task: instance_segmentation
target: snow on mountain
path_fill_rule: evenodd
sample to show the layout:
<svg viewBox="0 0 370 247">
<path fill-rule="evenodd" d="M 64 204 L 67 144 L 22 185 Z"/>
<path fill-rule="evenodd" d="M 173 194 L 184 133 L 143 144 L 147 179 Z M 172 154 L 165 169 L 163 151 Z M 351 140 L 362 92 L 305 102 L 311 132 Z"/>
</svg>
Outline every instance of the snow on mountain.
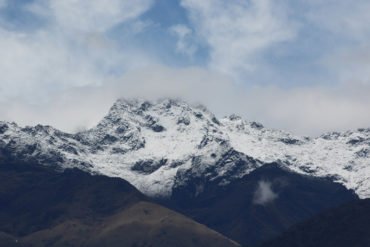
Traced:
<svg viewBox="0 0 370 247">
<path fill-rule="evenodd" d="M 282 161 L 284 165 L 297 172 L 320 177 L 330 177 L 335 181 L 341 183 L 349 189 L 353 189 L 360 197 L 365 198 L 370 197 L 370 128 L 366 129 L 359 129 L 356 131 L 349 131 L 341 133 L 337 132 L 333 132 L 325 134 L 317 138 L 300 137 L 294 136 L 286 132 L 262 128 L 260 129 L 253 128 L 250 124 L 240 119 L 236 120 L 232 120 L 229 118 L 221 121 L 226 128 L 229 135 L 231 144 L 237 151 L 245 153 L 264 162 Z"/>
<path fill-rule="evenodd" d="M 0 150 L 14 157 L 33 160 L 40 163 L 56 164 L 56 168 L 78 167 L 88 171 L 126 179 L 144 193 L 151 196 L 170 196 L 173 187 L 187 182 L 188 176 L 196 176 L 208 180 L 218 180 L 223 185 L 248 173 L 265 163 L 277 161 L 282 165 L 300 173 L 323 177 L 330 177 L 356 192 L 362 198 L 370 197 L 370 129 L 359 129 L 342 133 L 332 132 L 313 139 L 306 137 L 298 137 L 283 131 L 268 129 L 255 122 L 247 122 L 235 115 L 219 120 L 203 106 L 192 106 L 181 100 L 164 99 L 152 102 L 137 99 L 133 100 L 120 99 L 113 105 L 108 114 L 97 126 L 89 130 L 73 134 L 64 133 L 49 126 L 19 127 L 14 123 L 0 122 Z"/>
</svg>

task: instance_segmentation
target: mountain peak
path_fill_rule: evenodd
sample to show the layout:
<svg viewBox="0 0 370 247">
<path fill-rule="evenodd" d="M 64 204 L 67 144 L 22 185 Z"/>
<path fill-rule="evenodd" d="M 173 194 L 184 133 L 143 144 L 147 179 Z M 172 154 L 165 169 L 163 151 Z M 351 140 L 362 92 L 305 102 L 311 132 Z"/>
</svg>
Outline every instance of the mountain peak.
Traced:
<svg viewBox="0 0 370 247">
<path fill-rule="evenodd" d="M 142 129 L 150 129 L 155 132 L 162 132 L 166 130 L 176 130 L 181 132 L 191 128 L 208 130 L 214 126 L 212 125 L 220 125 L 220 121 L 205 107 L 201 105 L 191 105 L 180 99 L 173 99 L 166 98 L 152 101 L 138 99 L 121 99 L 117 100 L 110 110 L 107 116 L 98 124 L 98 128 L 104 128 L 118 126 L 125 126 L 126 129 L 129 125 L 135 125 L 140 133 Z"/>
<path fill-rule="evenodd" d="M 22 159 L 30 159 L 49 164 L 57 165 L 64 168 L 78 167 L 91 172 L 126 179 L 147 195 L 168 196 L 176 185 L 186 183 L 188 175 L 195 176 L 205 180 L 218 180 L 222 185 L 242 176 L 265 163 L 281 161 L 289 168 L 300 173 L 321 177 L 329 177 L 355 191 L 361 197 L 370 197 L 370 168 L 367 164 L 370 151 L 370 129 L 363 129 L 338 133 L 333 132 L 313 139 L 293 135 L 287 132 L 267 128 L 256 122 L 248 122 L 235 115 L 220 120 L 203 106 L 189 104 L 183 100 L 166 98 L 157 100 L 131 99 L 118 99 L 108 113 L 94 128 L 74 134 L 68 134 L 48 126 L 39 126 L 22 128 L 12 123 L 0 122 L 0 153 L 10 154 Z"/>
<path fill-rule="evenodd" d="M 119 98 L 113 105 L 110 110 L 110 113 L 115 112 L 119 112 L 126 111 L 141 115 L 145 112 L 155 111 L 164 113 L 162 112 L 178 111 L 180 110 L 184 112 L 197 111 L 202 112 L 206 114 L 213 115 L 205 106 L 200 104 L 196 104 L 192 105 L 185 101 L 181 99 L 177 98 L 162 98 L 155 100 L 151 100 L 139 99 L 135 98 L 133 99 Z"/>
</svg>

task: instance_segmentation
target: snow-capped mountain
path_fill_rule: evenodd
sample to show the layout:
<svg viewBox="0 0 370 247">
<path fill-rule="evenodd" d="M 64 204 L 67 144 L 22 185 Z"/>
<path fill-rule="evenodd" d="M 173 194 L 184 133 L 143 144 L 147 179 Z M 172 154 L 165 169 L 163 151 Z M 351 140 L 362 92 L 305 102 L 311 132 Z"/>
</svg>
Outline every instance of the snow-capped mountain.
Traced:
<svg viewBox="0 0 370 247">
<path fill-rule="evenodd" d="M 201 177 L 208 180 L 219 181 L 220 186 L 227 184 L 232 180 L 240 178 L 266 163 L 278 162 L 283 166 L 299 173 L 322 177 L 329 177 L 354 191 L 362 198 L 370 197 L 370 128 L 353 131 L 328 133 L 317 138 L 299 137 L 283 131 L 268 129 L 255 122 L 248 122 L 235 115 L 219 120 L 203 106 L 192 106 L 181 100 L 164 99 L 153 102 L 141 100 L 130 100 L 120 99 L 112 107 L 106 117 L 94 128 L 74 134 L 65 133 L 49 126 L 21 127 L 14 123 L 0 122 L 0 150 L 10 156 L 22 159 L 30 159 L 43 164 L 52 164 L 59 168 L 78 167 L 89 172 L 124 178 L 148 196 L 169 196 L 173 188 L 187 183 L 189 177 Z"/>
</svg>

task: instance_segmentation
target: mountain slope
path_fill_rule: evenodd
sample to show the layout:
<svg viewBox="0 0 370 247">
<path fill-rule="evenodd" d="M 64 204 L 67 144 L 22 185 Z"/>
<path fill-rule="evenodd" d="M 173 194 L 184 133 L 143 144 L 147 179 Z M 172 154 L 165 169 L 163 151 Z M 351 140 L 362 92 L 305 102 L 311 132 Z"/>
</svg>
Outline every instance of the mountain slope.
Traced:
<svg viewBox="0 0 370 247">
<path fill-rule="evenodd" d="M 58 164 L 57 169 L 76 167 L 94 173 L 98 173 L 127 180 L 145 194 L 154 197 L 169 197 L 176 186 L 187 183 L 187 174 L 198 177 L 206 176 L 207 181 L 220 180 L 222 185 L 237 180 L 266 163 L 279 161 L 285 166 L 299 173 L 320 177 L 329 177 L 334 181 L 341 183 L 349 189 L 353 189 L 362 198 L 370 197 L 370 168 L 369 164 L 370 146 L 370 129 L 360 129 L 353 131 L 328 133 L 317 138 L 297 137 L 286 132 L 264 128 L 260 123 L 247 122 L 234 115 L 223 119 L 218 119 L 210 112 L 202 106 L 191 106 L 183 101 L 166 99 L 153 102 L 138 100 L 128 100 L 120 99 L 114 104 L 105 118 L 95 128 L 74 134 L 65 133 L 48 126 L 20 127 L 13 123 L 0 122 L 0 150 L 8 156 L 18 159 L 31 159 L 39 163 L 49 163 Z"/>
<path fill-rule="evenodd" d="M 166 200 L 164 204 L 209 227 L 242 244 L 254 244 L 270 238 L 277 235 L 299 221 L 327 209 L 348 201 L 358 199 L 356 195 L 341 185 L 324 179 L 301 175 L 280 167 L 277 163 L 262 166 L 240 179 L 223 186 L 218 186 L 219 181 L 209 182 L 205 179 L 194 178 L 186 185 L 175 188 L 170 198 Z"/>
<path fill-rule="evenodd" d="M 325 247 L 329 246 L 344 247 L 350 246 L 357 247 L 363 247 L 370 246 L 370 229 L 369 225 L 370 219 L 370 199 L 365 199 L 347 203 L 335 208 L 327 210 L 307 220 L 295 225 L 283 234 L 280 236 L 261 245 L 261 247 L 316 247 Z"/>
<path fill-rule="evenodd" d="M 0 246 L 7 246 L 164 246 L 239 246 L 220 234 L 177 213 L 152 202 L 123 179 L 101 176 L 94 176 L 76 169 L 66 170 L 62 173 L 58 173 L 50 169 L 36 167 L 32 164 L 17 164 L 1 163 L 0 168 Z"/>
</svg>

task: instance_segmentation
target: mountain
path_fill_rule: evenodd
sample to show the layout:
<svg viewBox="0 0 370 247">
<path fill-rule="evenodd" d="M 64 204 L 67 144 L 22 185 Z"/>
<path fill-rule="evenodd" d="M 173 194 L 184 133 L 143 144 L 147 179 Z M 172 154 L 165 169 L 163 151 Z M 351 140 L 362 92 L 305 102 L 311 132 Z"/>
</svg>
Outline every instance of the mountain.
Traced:
<svg viewBox="0 0 370 247">
<path fill-rule="evenodd" d="M 239 246 L 239 245 L 216 232 L 180 214 L 154 203 L 127 182 L 118 178 L 111 178 L 104 176 L 93 176 L 77 169 L 67 169 L 63 172 L 57 172 L 52 169 L 26 164 L 5 162 L 0 164 L 0 246 L 72 246 L 162 246 Z"/>
<path fill-rule="evenodd" d="M 329 246 L 344 247 L 350 246 L 355 247 L 363 247 L 370 246 L 370 229 L 369 225 L 370 219 L 370 199 L 365 199 L 347 203 L 335 208 L 327 210 L 309 219 L 297 224 L 292 227 L 282 235 L 263 244 L 259 247 L 325 247 Z"/>
<path fill-rule="evenodd" d="M 216 180 L 209 182 L 206 177 L 198 178 L 193 177 L 188 184 L 176 187 L 169 199 L 161 203 L 209 227 L 242 244 L 255 244 L 275 236 L 301 220 L 308 218 L 324 210 L 338 205 L 344 202 L 359 199 L 356 195 L 341 185 L 322 178 L 317 178 L 305 175 L 298 174 L 282 167 L 277 163 L 271 163 L 256 169 L 242 178 L 223 186 L 219 186 L 220 181 Z"/>
<path fill-rule="evenodd" d="M 162 99 L 157 101 L 131 100 L 120 99 L 112 107 L 104 119 L 91 129 L 73 134 L 65 133 L 50 126 L 21 127 L 14 123 L 0 122 L 0 150 L 4 159 L 29 160 L 41 164 L 54 164 L 57 170 L 76 167 L 94 174 L 101 174 L 125 179 L 145 194 L 152 197 L 170 197 L 176 187 L 186 185 L 195 177 L 211 181 L 218 180 L 220 187 L 239 179 L 266 163 L 277 162 L 295 172 L 316 177 L 326 177 L 353 190 L 362 198 L 370 197 L 370 168 L 369 164 L 370 146 L 370 128 L 344 132 L 331 132 L 316 138 L 300 137 L 282 131 L 265 128 L 261 123 L 247 122 L 234 115 L 219 120 L 203 106 L 192 106 L 181 100 Z"/>
</svg>

